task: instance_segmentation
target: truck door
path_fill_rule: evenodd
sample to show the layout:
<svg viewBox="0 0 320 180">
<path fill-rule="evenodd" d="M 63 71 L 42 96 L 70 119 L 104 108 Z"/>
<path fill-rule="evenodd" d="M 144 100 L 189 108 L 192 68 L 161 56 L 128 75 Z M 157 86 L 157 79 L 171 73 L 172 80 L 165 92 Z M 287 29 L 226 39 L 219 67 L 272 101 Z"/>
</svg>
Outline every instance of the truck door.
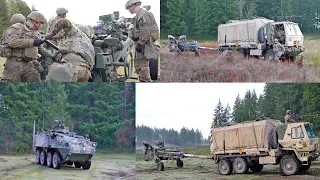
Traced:
<svg viewBox="0 0 320 180">
<path fill-rule="evenodd" d="M 291 129 L 291 141 L 290 146 L 293 148 L 299 150 L 297 149 L 302 149 L 303 147 L 303 143 L 305 138 L 305 134 L 301 125 L 296 125 L 298 126 L 292 126 Z"/>
</svg>

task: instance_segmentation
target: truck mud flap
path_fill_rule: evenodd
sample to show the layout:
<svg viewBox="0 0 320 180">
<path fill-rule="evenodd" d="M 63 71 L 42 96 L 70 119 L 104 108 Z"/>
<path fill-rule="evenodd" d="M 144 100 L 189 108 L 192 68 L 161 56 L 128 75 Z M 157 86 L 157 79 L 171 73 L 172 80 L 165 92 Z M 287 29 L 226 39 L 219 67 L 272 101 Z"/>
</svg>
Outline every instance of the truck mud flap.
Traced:
<svg viewBox="0 0 320 180">
<path fill-rule="evenodd" d="M 152 59 L 149 61 L 150 75 L 152 80 L 158 80 L 158 71 L 159 69 L 158 64 L 158 60 L 154 59 Z"/>
</svg>

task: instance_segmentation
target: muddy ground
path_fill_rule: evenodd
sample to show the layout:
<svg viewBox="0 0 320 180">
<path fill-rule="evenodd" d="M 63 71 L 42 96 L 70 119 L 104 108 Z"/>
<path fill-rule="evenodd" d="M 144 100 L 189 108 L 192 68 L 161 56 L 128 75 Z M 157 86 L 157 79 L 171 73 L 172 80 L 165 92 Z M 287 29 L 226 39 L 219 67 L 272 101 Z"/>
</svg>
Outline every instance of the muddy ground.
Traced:
<svg viewBox="0 0 320 180">
<path fill-rule="evenodd" d="M 106 179 L 110 180 L 125 179 L 132 180 L 136 179 L 135 174 L 135 155 L 105 155 L 99 154 L 93 157 L 91 168 L 88 170 L 79 169 L 72 166 L 63 165 L 59 170 L 50 168 L 36 164 L 35 161 L 34 155 L 18 156 L 0 156 L 0 180 L 11 179 L 15 179 L 32 180 L 36 179 L 57 180 L 62 180 L 83 179 L 88 180 L 93 179 L 102 180 Z"/>
</svg>

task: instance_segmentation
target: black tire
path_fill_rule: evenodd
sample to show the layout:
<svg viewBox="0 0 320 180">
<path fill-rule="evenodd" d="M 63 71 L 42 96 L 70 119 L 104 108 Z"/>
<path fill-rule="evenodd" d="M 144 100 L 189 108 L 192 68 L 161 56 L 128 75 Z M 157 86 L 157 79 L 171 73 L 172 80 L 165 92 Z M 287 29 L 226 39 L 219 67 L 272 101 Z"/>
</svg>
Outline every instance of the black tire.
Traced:
<svg viewBox="0 0 320 180">
<path fill-rule="evenodd" d="M 270 49 L 266 51 L 264 55 L 264 59 L 267 61 L 273 61 L 271 62 L 275 61 L 275 54 L 273 50 Z"/>
<path fill-rule="evenodd" d="M 298 159 L 290 155 L 285 155 L 285 157 L 284 155 L 280 161 L 280 167 L 282 172 L 286 175 L 293 175 L 299 173 L 300 169 L 300 165 Z"/>
<path fill-rule="evenodd" d="M 70 162 L 70 161 L 65 164 L 72 166 L 73 164 L 73 162 Z"/>
<path fill-rule="evenodd" d="M 163 161 L 162 163 L 161 161 L 157 163 L 157 170 L 162 171 L 164 170 L 164 166 Z"/>
<path fill-rule="evenodd" d="M 183 166 L 183 161 L 181 159 L 177 159 L 177 166 L 178 168 L 182 168 Z"/>
<path fill-rule="evenodd" d="M 232 165 L 230 161 L 228 160 L 220 160 L 218 163 L 218 170 L 221 175 L 230 175 L 232 172 Z"/>
<path fill-rule="evenodd" d="M 268 136 L 269 142 L 269 146 L 273 149 L 277 149 L 278 147 L 278 135 L 276 129 L 272 129 L 269 134 Z"/>
<path fill-rule="evenodd" d="M 36 150 L 36 163 L 39 164 L 40 164 L 40 156 L 41 152 L 38 148 L 38 150 Z"/>
<path fill-rule="evenodd" d="M 309 165 L 302 165 L 301 163 L 300 170 L 301 171 L 306 171 L 310 169 L 311 165 L 310 161 L 308 164 Z"/>
<path fill-rule="evenodd" d="M 47 154 L 47 166 L 50 168 L 52 168 L 52 152 L 49 151 Z"/>
<path fill-rule="evenodd" d="M 79 162 L 74 162 L 75 167 L 77 168 L 81 168 L 82 164 Z"/>
<path fill-rule="evenodd" d="M 262 164 L 254 163 L 253 166 L 251 166 L 249 167 L 252 172 L 261 172 L 262 168 L 263 170 L 264 165 Z"/>
<path fill-rule="evenodd" d="M 233 163 L 233 168 L 236 173 L 240 174 L 244 174 L 248 172 L 248 164 L 246 160 L 247 159 L 241 158 L 236 158 Z"/>
<path fill-rule="evenodd" d="M 82 166 L 83 169 L 86 170 L 90 169 L 91 165 L 91 161 L 85 161 L 83 165 Z"/>
<path fill-rule="evenodd" d="M 62 165 L 60 155 L 58 152 L 54 152 L 53 157 L 52 163 L 53 161 L 52 165 L 53 163 L 53 168 L 56 169 L 60 169 L 61 167 L 61 163 Z"/>
<path fill-rule="evenodd" d="M 158 64 L 158 60 L 153 59 L 152 58 L 149 62 L 150 73 L 151 79 L 155 81 L 156 80 L 158 80 L 158 68 L 159 70 Z"/>
<path fill-rule="evenodd" d="M 40 155 L 40 163 L 41 165 L 46 166 L 47 164 L 47 153 L 44 151 L 42 151 Z"/>
</svg>

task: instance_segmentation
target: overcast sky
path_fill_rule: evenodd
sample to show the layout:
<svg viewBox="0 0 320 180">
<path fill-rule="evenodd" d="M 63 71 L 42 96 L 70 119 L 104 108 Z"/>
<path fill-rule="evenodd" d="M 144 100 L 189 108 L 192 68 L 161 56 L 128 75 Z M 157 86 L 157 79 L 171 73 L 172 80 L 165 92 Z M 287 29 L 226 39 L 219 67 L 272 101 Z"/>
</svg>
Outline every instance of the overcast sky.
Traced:
<svg viewBox="0 0 320 180">
<path fill-rule="evenodd" d="M 32 3 L 38 11 L 45 15 L 48 21 L 51 17 L 56 17 L 56 9 L 61 7 L 67 8 L 69 12 L 66 17 L 76 24 L 90 25 L 94 26 L 98 21 L 100 15 L 105 15 L 113 13 L 113 11 L 119 11 L 121 16 L 125 17 L 130 18 L 134 16 L 129 11 L 125 9 L 125 5 L 128 0 L 24 0 L 28 5 L 31 9 Z M 159 25 L 160 22 L 160 0 L 142 0 L 142 5 L 151 5 L 151 11 L 155 16 Z"/>
<path fill-rule="evenodd" d="M 146 84 L 140 83 L 136 83 L 136 124 L 141 126 L 142 124 L 154 128 L 154 127 L 170 129 L 172 128 L 178 131 L 183 127 L 190 128 L 199 129 L 205 138 L 209 135 L 211 125 L 213 116 L 213 111 L 220 98 L 224 108 L 229 103 L 231 110 L 238 93 L 242 99 L 247 91 L 255 89 L 257 96 L 263 94 L 264 84 L 262 83 L 150 83 Z"/>
</svg>

